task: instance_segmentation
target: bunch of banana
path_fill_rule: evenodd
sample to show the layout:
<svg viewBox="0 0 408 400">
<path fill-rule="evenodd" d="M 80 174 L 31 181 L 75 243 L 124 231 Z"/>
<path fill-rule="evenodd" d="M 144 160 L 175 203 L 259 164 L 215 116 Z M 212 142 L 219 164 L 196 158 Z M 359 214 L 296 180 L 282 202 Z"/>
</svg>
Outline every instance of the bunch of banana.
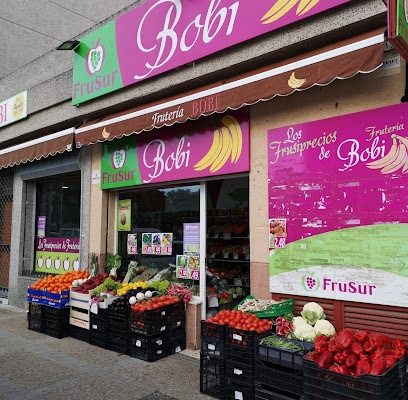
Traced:
<svg viewBox="0 0 408 400">
<path fill-rule="evenodd" d="M 367 167 L 373 169 L 381 169 L 381 174 L 389 174 L 394 172 L 402 168 L 403 173 L 408 173 L 408 138 L 394 134 L 391 136 L 392 140 L 392 144 L 390 149 L 388 153 L 380 159 L 370 162 L 366 164 Z"/>
<path fill-rule="evenodd" d="M 296 15 L 300 16 L 306 13 L 316 5 L 320 0 L 277 0 L 275 3 L 261 19 L 262 23 L 265 24 L 271 23 L 277 20 L 286 14 L 290 10 L 298 3 L 299 3 L 296 11 Z"/>
<path fill-rule="evenodd" d="M 289 79 L 288 80 L 288 86 L 295 89 L 301 87 L 306 81 L 306 79 L 305 78 L 301 79 L 296 78 L 295 76 L 295 72 L 292 72 Z"/>
<path fill-rule="evenodd" d="M 209 150 L 200 161 L 193 166 L 195 170 L 200 171 L 209 168 L 212 173 L 217 171 L 223 167 L 230 157 L 232 163 L 236 163 L 239 159 L 242 151 L 242 132 L 239 124 L 235 117 L 226 114 L 221 120 L 223 125 L 219 128 L 215 129 L 212 144 Z"/>
</svg>

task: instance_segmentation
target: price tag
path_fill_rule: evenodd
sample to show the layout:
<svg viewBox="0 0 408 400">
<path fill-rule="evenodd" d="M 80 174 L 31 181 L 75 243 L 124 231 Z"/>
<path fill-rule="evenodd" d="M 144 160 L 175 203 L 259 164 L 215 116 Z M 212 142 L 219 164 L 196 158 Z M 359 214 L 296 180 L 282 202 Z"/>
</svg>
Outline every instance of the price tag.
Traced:
<svg viewBox="0 0 408 400">
<path fill-rule="evenodd" d="M 129 254 L 137 254 L 137 247 L 135 246 L 130 246 L 129 250 L 130 250 Z"/>
<path fill-rule="evenodd" d="M 191 279 L 195 280 L 199 280 L 199 270 L 192 270 L 191 273 Z"/>
<path fill-rule="evenodd" d="M 276 237 L 274 238 L 275 248 L 284 248 L 286 244 L 286 237 Z"/>
<path fill-rule="evenodd" d="M 152 247 L 150 246 L 144 246 L 143 249 L 143 254 L 152 254 Z"/>
<path fill-rule="evenodd" d="M 165 255 L 172 255 L 172 246 L 166 246 L 165 245 L 164 250 Z"/>
<path fill-rule="evenodd" d="M 188 272 L 186 268 L 180 268 L 178 269 L 179 277 L 183 279 L 187 279 L 188 277 Z"/>
<path fill-rule="evenodd" d="M 160 246 L 154 246 L 154 254 L 159 255 L 163 254 L 162 253 L 162 247 Z"/>
</svg>

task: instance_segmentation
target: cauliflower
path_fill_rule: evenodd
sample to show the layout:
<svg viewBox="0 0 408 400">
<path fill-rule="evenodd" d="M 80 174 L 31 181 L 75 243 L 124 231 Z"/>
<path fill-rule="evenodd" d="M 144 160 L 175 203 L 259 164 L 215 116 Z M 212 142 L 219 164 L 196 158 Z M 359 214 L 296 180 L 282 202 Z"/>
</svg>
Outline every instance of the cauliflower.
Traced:
<svg viewBox="0 0 408 400">
<path fill-rule="evenodd" d="M 292 322 L 293 325 L 295 325 L 299 326 L 303 324 L 307 324 L 307 322 L 304 318 L 300 316 L 295 316 L 297 317 L 293 317 Z"/>
<path fill-rule="evenodd" d="M 333 337 L 336 332 L 334 327 L 328 320 L 322 319 L 318 320 L 314 326 L 315 331 L 317 336 L 321 334 L 323 334 L 329 337 Z"/>
<path fill-rule="evenodd" d="M 316 337 L 316 332 L 314 328 L 314 327 L 307 323 L 299 323 L 295 325 L 294 326 L 293 331 L 291 335 L 291 338 L 307 342 L 313 342 Z"/>
<path fill-rule="evenodd" d="M 317 303 L 315 302 L 309 302 L 304 305 L 302 310 L 301 315 L 310 325 L 315 325 L 316 322 L 321 319 L 325 319 L 325 316 L 323 308 Z"/>
</svg>

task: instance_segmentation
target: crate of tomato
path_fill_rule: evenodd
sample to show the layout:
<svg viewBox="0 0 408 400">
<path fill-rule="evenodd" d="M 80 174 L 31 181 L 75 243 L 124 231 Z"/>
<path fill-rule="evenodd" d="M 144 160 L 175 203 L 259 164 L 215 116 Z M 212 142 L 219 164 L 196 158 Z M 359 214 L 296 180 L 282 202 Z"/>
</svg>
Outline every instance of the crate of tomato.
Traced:
<svg viewBox="0 0 408 400">
<path fill-rule="evenodd" d="M 399 364 L 406 354 L 406 344 L 399 338 L 394 339 L 386 335 L 365 330 L 355 330 L 346 328 L 336 333 L 331 339 L 323 335 L 319 335 L 314 342 L 314 351 L 305 355 L 304 366 L 304 399 L 343 399 L 345 395 L 350 399 L 391 400 L 399 398 L 400 390 L 400 371 Z"/>
</svg>

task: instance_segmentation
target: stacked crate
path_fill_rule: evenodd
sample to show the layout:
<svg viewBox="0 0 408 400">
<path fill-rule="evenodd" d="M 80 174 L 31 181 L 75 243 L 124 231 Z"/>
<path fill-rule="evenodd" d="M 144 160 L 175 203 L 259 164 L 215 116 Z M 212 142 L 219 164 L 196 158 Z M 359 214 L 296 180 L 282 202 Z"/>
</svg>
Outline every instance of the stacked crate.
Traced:
<svg viewBox="0 0 408 400">
<path fill-rule="evenodd" d="M 172 304 L 167 307 L 166 316 L 166 329 L 167 351 L 167 355 L 171 355 L 180 352 L 186 348 L 186 317 L 184 304 L 181 300 L 178 303 Z"/>
<path fill-rule="evenodd" d="M 29 303 L 29 313 L 28 317 L 29 325 L 29 329 L 52 336 L 56 338 L 61 338 L 69 336 L 69 291 L 64 291 L 58 294 L 52 293 L 42 290 L 34 290 L 28 287 L 27 300 Z"/>
<path fill-rule="evenodd" d="M 304 355 L 309 351 L 313 349 L 313 343 L 301 342 L 280 337 L 280 340 L 295 342 L 305 349 L 298 351 L 293 351 L 286 349 L 276 348 L 266 344 L 262 344 L 261 338 L 258 338 L 256 357 L 256 368 L 255 389 L 256 399 L 263 400 L 274 398 L 279 399 L 293 399 L 297 400 L 301 398 L 303 393 L 303 375 Z"/>
<path fill-rule="evenodd" d="M 119 353 L 129 355 L 129 312 L 127 308 L 117 309 L 112 307 L 108 307 L 108 349 Z"/>
<path fill-rule="evenodd" d="M 217 399 L 225 399 L 226 381 L 226 353 L 227 349 L 226 338 L 226 326 L 210 323 L 205 321 L 201 321 L 201 335 L 200 358 L 200 392 Z"/>
<path fill-rule="evenodd" d="M 91 312 L 90 317 L 90 332 L 89 343 L 95 346 L 107 349 L 109 348 L 109 344 L 108 327 L 109 329 L 108 320 L 108 310 L 106 309 L 98 308 L 98 314 Z"/>
<path fill-rule="evenodd" d="M 92 293 L 90 290 L 89 293 L 85 294 L 77 292 L 71 288 L 70 293 L 69 306 L 70 304 L 69 314 L 70 332 L 70 336 L 76 339 L 89 343 L 90 337 L 90 304 Z"/>
<path fill-rule="evenodd" d="M 233 400 L 238 398 L 244 400 L 255 400 L 255 371 L 256 373 L 255 356 L 258 334 L 254 331 L 250 331 L 227 327 L 226 330 L 226 351 L 227 355 L 226 362 L 226 377 L 225 400 Z"/>
</svg>

